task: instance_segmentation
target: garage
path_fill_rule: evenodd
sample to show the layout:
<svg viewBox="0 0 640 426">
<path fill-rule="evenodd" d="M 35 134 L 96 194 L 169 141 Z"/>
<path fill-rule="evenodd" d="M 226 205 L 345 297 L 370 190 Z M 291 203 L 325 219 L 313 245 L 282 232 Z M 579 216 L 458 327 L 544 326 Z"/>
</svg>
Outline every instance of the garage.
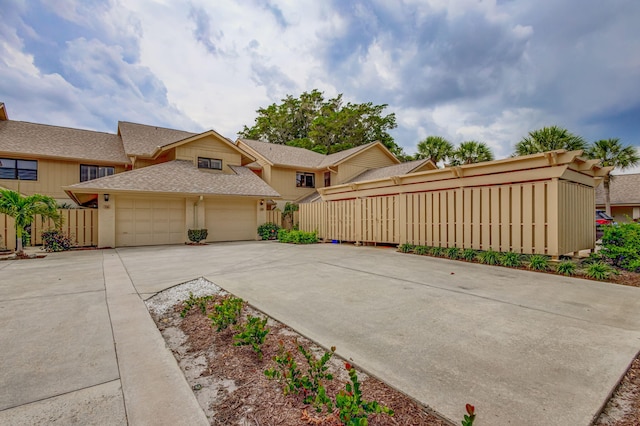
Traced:
<svg viewBox="0 0 640 426">
<path fill-rule="evenodd" d="M 251 199 L 216 197 L 216 198 L 206 198 L 205 217 L 205 225 L 208 230 L 208 236 L 207 241 L 213 242 L 224 241 L 234 241 L 255 240 L 257 232 L 257 203 L 255 199 Z"/>
<path fill-rule="evenodd" d="M 186 240 L 185 217 L 185 198 L 122 198 L 118 197 L 116 205 L 115 224 L 115 238 L 116 246 L 137 246 L 148 245 L 181 244 Z"/>
</svg>

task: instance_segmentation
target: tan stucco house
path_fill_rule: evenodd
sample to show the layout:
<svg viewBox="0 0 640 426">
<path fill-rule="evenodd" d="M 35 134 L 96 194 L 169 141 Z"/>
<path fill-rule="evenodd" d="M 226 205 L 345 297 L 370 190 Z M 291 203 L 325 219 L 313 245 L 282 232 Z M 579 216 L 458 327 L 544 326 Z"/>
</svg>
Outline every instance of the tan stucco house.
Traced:
<svg viewBox="0 0 640 426">
<path fill-rule="evenodd" d="M 640 220 L 640 174 L 628 174 L 624 175 L 613 175 L 610 183 L 610 192 L 611 212 L 615 221 L 621 223 Z M 600 210 L 605 210 L 605 193 L 604 186 L 601 185 L 596 188 L 596 208 Z"/>
<path fill-rule="evenodd" d="M 5 105 L 0 103 L 0 186 L 27 194 L 40 193 L 54 197 L 61 204 L 73 204 L 84 208 L 97 209 L 97 246 L 102 247 L 173 244 L 186 243 L 188 229 L 206 228 L 210 231 L 207 241 L 255 240 L 257 226 L 266 221 L 266 211 L 279 203 L 317 198 L 317 189 L 362 178 L 376 170 L 375 178 L 437 168 L 431 161 L 421 161 L 401 164 L 379 141 L 331 155 L 323 155 L 305 149 L 241 139 L 234 142 L 212 130 L 196 133 L 121 121 L 115 134 L 9 120 Z"/>
</svg>

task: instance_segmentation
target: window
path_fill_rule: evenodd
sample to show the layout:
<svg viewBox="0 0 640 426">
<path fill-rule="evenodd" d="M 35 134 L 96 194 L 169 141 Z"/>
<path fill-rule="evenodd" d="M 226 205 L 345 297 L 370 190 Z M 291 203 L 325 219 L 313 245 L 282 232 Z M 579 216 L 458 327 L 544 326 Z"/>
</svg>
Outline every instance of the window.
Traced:
<svg viewBox="0 0 640 426">
<path fill-rule="evenodd" d="M 0 179 L 29 180 L 33 181 L 37 180 L 37 176 L 38 164 L 36 160 L 25 160 L 4 158 L 0 158 Z"/>
<path fill-rule="evenodd" d="M 298 187 L 302 187 L 315 188 L 315 176 L 313 173 L 297 172 L 296 173 L 296 186 Z"/>
<path fill-rule="evenodd" d="M 87 181 L 102 177 L 113 175 L 115 171 L 114 167 L 108 166 L 86 165 L 80 165 L 80 182 Z"/>
<path fill-rule="evenodd" d="M 198 157 L 198 168 L 211 169 L 218 170 L 222 170 L 222 160 L 218 159 L 206 158 L 202 157 Z"/>
<path fill-rule="evenodd" d="M 324 186 L 327 187 L 331 186 L 331 172 L 325 172 L 324 175 Z"/>
</svg>

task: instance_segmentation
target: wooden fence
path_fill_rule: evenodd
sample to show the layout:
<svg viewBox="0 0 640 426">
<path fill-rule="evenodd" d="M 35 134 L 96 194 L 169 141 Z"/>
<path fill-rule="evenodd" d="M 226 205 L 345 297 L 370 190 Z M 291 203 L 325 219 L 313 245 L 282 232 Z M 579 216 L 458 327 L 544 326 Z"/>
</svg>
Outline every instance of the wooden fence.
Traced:
<svg viewBox="0 0 640 426">
<path fill-rule="evenodd" d="M 295 224 L 299 223 L 299 211 L 295 211 L 293 214 L 293 220 L 290 224 L 285 220 L 283 225 L 282 215 L 282 211 L 278 209 L 270 210 L 266 211 L 266 222 L 274 223 L 280 227 L 284 227 L 287 229 L 291 229 Z"/>
<path fill-rule="evenodd" d="M 98 238 L 98 209 L 61 209 L 59 211 L 63 220 L 61 230 L 62 233 L 70 237 L 76 247 L 81 247 L 96 246 Z M 12 218 L 4 214 L 0 214 L 0 247 L 4 247 L 15 251 L 16 245 L 15 221 Z M 31 245 L 41 245 L 42 241 L 41 232 L 55 227 L 50 219 L 44 221 L 37 215 L 31 226 Z"/>
<path fill-rule="evenodd" d="M 300 205 L 300 229 L 307 231 L 317 230 L 319 237 L 328 240 L 401 244 L 406 243 L 418 245 L 467 248 L 525 253 L 539 253 L 555 256 L 591 247 L 595 239 L 594 214 L 595 192 L 593 188 L 575 183 L 557 180 L 485 187 L 463 188 L 417 193 L 412 193 L 305 204 Z"/>
</svg>

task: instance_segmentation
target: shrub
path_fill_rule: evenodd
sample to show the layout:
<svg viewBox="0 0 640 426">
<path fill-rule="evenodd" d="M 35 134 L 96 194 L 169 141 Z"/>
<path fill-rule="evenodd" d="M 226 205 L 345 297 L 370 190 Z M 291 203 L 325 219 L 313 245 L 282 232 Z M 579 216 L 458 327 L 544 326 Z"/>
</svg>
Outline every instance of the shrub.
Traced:
<svg viewBox="0 0 640 426">
<path fill-rule="evenodd" d="M 635 264 L 636 261 L 640 261 L 640 224 L 636 223 L 626 223 L 613 226 L 605 226 L 602 241 L 602 248 L 600 251 L 602 258 L 615 266 L 625 269 L 629 269 L 631 264 Z"/>
<path fill-rule="evenodd" d="M 191 242 L 195 243 L 199 243 L 207 238 L 208 234 L 208 230 L 206 229 L 189 229 L 188 232 L 188 238 Z"/>
<path fill-rule="evenodd" d="M 276 240 L 278 236 L 278 232 L 280 228 L 277 224 L 271 222 L 267 222 L 259 226 L 257 230 L 258 234 L 262 240 Z"/>
<path fill-rule="evenodd" d="M 519 253 L 511 252 L 502 253 L 499 260 L 501 265 L 507 267 L 519 267 L 522 263 L 521 256 Z"/>
<path fill-rule="evenodd" d="M 297 230 L 292 230 L 280 229 L 278 232 L 278 240 L 283 243 L 302 244 L 314 244 L 318 242 L 317 233 L 315 232 L 308 232 Z"/>
<path fill-rule="evenodd" d="M 429 254 L 430 250 L 430 247 L 426 246 L 416 246 L 413 251 L 416 254 L 421 255 L 425 255 Z"/>
<path fill-rule="evenodd" d="M 69 250 L 73 245 L 71 238 L 65 235 L 59 230 L 50 230 L 42 232 L 43 249 L 48 252 L 57 252 Z"/>
<path fill-rule="evenodd" d="M 540 254 L 535 254 L 529 258 L 528 268 L 532 270 L 540 271 L 544 271 L 548 270 L 549 266 L 549 261 L 548 257 Z"/>
<path fill-rule="evenodd" d="M 640 272 L 640 260 L 636 260 L 629 262 L 628 270 L 632 272 Z"/>
<path fill-rule="evenodd" d="M 210 295 L 198 297 L 194 297 L 193 293 L 191 291 L 189 294 L 189 298 L 183 302 L 183 308 L 180 315 L 183 319 L 189 311 L 195 306 L 199 307 L 203 315 L 206 315 L 206 310 L 208 302 L 213 299 L 214 296 Z"/>
<path fill-rule="evenodd" d="M 434 246 L 436 247 L 432 247 L 431 251 L 431 255 L 437 257 L 442 257 L 444 254 L 445 249 L 444 248 L 439 246 Z"/>
<path fill-rule="evenodd" d="M 406 243 L 399 245 L 399 251 L 403 253 L 409 253 L 413 252 L 416 246 L 411 244 Z"/>
<path fill-rule="evenodd" d="M 258 355 L 258 359 L 262 359 L 262 352 L 261 348 L 265 341 L 266 337 L 270 330 L 266 328 L 267 318 L 262 319 L 248 315 L 246 323 L 238 327 L 239 332 L 234 337 L 234 345 L 239 346 L 250 345 L 254 351 Z"/>
<path fill-rule="evenodd" d="M 491 265 L 495 265 L 499 264 L 499 253 L 491 249 L 488 249 L 490 250 L 480 252 L 477 256 L 480 263 Z"/>
<path fill-rule="evenodd" d="M 448 247 L 450 248 L 445 249 L 444 253 L 445 257 L 446 257 L 453 260 L 459 259 L 461 256 L 461 251 L 459 248 L 455 247 Z"/>
<path fill-rule="evenodd" d="M 462 254 L 461 257 L 466 260 L 468 261 L 472 261 L 475 259 L 476 259 L 477 254 L 476 250 L 469 248 L 462 250 Z"/>
<path fill-rule="evenodd" d="M 243 306 L 243 300 L 239 298 L 230 297 L 222 300 L 222 302 L 214 307 L 214 312 L 209 315 L 209 317 L 212 321 L 212 327 L 215 326 L 219 332 L 225 329 L 231 324 L 235 324 Z"/>
<path fill-rule="evenodd" d="M 556 272 L 563 275 L 570 276 L 575 275 L 576 269 L 576 264 L 572 261 L 566 260 L 559 263 L 556 268 Z"/>
<path fill-rule="evenodd" d="M 584 273 L 587 277 L 599 280 L 603 280 L 607 279 L 610 275 L 612 269 L 606 264 L 601 262 L 597 262 L 589 265 Z"/>
</svg>

